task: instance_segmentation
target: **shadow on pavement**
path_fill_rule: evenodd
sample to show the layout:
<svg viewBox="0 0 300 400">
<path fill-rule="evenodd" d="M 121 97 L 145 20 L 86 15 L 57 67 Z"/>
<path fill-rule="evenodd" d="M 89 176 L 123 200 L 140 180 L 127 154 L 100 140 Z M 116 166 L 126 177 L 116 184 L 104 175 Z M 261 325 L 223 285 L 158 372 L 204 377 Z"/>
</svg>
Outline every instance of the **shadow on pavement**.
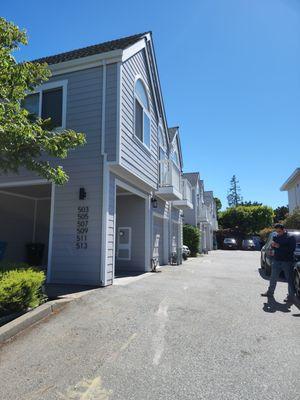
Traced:
<svg viewBox="0 0 300 400">
<path fill-rule="evenodd" d="M 45 287 L 44 292 L 47 296 L 49 300 L 54 300 L 72 295 L 76 294 L 77 293 L 88 291 L 98 288 L 99 287 L 87 285 L 78 285 L 50 284 L 46 284 Z"/>
</svg>

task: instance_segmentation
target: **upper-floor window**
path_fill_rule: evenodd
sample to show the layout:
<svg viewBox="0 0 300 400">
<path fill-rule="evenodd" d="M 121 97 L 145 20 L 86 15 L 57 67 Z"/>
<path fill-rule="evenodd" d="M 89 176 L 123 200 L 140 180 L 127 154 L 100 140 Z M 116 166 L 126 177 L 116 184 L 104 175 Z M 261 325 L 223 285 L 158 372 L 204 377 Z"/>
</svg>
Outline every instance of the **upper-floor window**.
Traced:
<svg viewBox="0 0 300 400">
<path fill-rule="evenodd" d="M 42 86 L 34 93 L 27 96 L 22 102 L 22 106 L 30 112 L 33 116 L 40 117 L 43 119 L 50 119 L 49 125 L 46 127 L 49 129 L 65 128 L 65 123 L 66 117 L 65 113 L 66 103 L 66 83 L 53 82 Z"/>
<path fill-rule="evenodd" d="M 135 134 L 138 139 L 142 142 L 150 149 L 151 130 L 150 123 L 150 111 L 149 100 L 146 89 L 141 79 L 137 79 L 135 86 Z"/>
</svg>

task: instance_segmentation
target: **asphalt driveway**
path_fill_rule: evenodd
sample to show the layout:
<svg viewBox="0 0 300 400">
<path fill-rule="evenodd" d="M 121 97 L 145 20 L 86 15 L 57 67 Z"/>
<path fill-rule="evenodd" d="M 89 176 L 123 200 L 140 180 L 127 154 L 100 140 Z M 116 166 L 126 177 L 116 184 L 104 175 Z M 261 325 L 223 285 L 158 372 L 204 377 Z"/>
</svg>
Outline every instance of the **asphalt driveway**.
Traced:
<svg viewBox="0 0 300 400">
<path fill-rule="evenodd" d="M 149 400 L 202 400 L 298 400 L 300 391 L 299 359 L 300 355 L 300 310 L 294 306 L 289 309 L 282 301 L 286 294 L 286 284 L 280 283 L 274 301 L 268 302 L 259 294 L 267 288 L 267 282 L 259 273 L 259 252 L 216 251 L 205 257 L 187 261 L 182 267 L 166 267 L 159 273 L 140 277 L 131 283 L 121 280 L 119 285 L 95 291 L 71 303 L 63 311 L 25 332 L 0 349 L 0 398 L 4 400 Z"/>
</svg>

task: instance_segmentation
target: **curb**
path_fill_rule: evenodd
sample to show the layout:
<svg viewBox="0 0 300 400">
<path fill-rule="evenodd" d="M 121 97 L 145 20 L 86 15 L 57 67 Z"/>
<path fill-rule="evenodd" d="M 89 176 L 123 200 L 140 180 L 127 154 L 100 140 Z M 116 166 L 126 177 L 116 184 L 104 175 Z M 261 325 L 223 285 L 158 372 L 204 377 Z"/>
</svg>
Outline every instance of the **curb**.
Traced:
<svg viewBox="0 0 300 400">
<path fill-rule="evenodd" d="M 21 316 L 1 327 L 0 328 L 0 345 L 4 343 L 22 331 L 54 313 L 59 311 L 72 301 L 72 299 L 60 299 L 58 300 L 50 301 Z"/>
</svg>

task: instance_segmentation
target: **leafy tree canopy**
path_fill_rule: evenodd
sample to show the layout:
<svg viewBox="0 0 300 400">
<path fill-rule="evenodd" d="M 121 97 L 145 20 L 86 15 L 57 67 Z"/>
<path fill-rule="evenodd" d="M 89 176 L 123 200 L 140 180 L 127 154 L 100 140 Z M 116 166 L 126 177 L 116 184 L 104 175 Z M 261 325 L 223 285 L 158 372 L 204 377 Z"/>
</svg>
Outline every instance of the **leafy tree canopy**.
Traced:
<svg viewBox="0 0 300 400">
<path fill-rule="evenodd" d="M 221 227 L 224 229 L 230 228 L 231 229 L 238 229 L 242 233 L 247 235 L 254 234 L 262 230 L 263 228 L 271 226 L 273 222 L 273 211 L 271 207 L 265 206 L 238 206 L 233 208 L 229 208 L 226 210 L 220 213 L 219 222 Z"/>
<path fill-rule="evenodd" d="M 216 197 L 214 197 L 214 198 L 216 205 L 217 212 L 219 212 L 222 208 L 222 203 L 220 199 Z"/>
<path fill-rule="evenodd" d="M 294 213 L 289 214 L 285 220 L 284 221 L 284 225 L 289 229 L 299 229 L 300 231 L 300 208 L 296 208 L 293 212 Z"/>
<path fill-rule="evenodd" d="M 62 184 L 67 181 L 68 176 L 61 166 L 53 165 L 41 159 L 42 155 L 58 158 L 66 158 L 68 151 L 86 143 L 84 135 L 71 130 L 66 130 L 59 132 L 48 130 L 49 120 L 45 121 L 39 118 L 32 118 L 28 111 L 21 107 L 22 100 L 39 85 L 50 77 L 51 73 L 46 64 L 42 64 L 27 62 L 17 63 L 12 54 L 21 45 L 27 45 L 26 33 L 12 23 L 0 17 L 0 173 L 18 172 L 20 167 L 24 167 L 57 184 Z"/>
<path fill-rule="evenodd" d="M 280 206 L 282 207 L 277 207 L 274 211 L 274 222 L 277 223 L 283 221 L 287 216 L 289 212 L 289 210 L 287 206 Z"/>
<path fill-rule="evenodd" d="M 252 202 L 253 201 L 244 201 L 239 205 L 246 206 L 262 206 L 263 204 L 256 201 Z"/>
</svg>

